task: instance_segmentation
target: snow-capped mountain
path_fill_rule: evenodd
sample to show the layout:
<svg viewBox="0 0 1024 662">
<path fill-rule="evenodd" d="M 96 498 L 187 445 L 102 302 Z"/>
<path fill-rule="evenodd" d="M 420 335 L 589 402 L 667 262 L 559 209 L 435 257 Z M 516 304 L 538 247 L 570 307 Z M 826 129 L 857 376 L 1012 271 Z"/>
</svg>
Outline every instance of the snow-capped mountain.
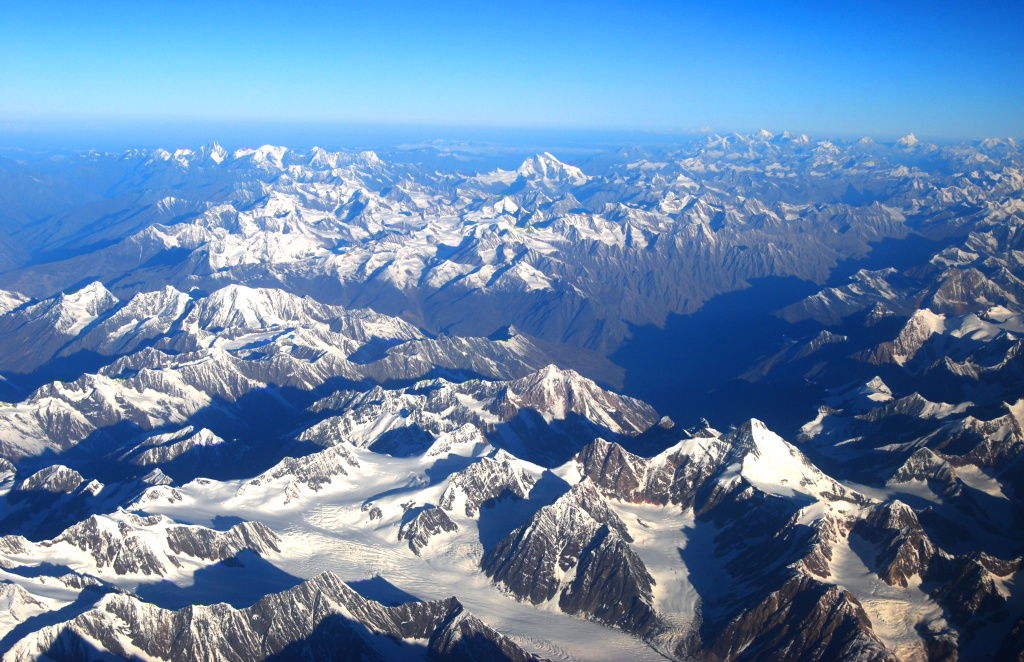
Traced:
<svg viewBox="0 0 1024 662">
<path fill-rule="evenodd" d="M 52 156 L 5 161 L 3 191 L 22 191 L 0 210 L 0 346 L 0 646 L 5 660 L 88 659 L 930 660 L 1019 658 L 1024 621 L 1020 585 L 1024 562 L 1024 153 L 1014 140 L 936 146 L 909 134 L 892 143 L 835 141 L 762 131 L 750 136 L 705 134 L 668 146 L 632 146 L 573 159 L 542 151 L 507 169 L 462 172 L 419 165 L 422 153 L 220 146 Z"/>
</svg>

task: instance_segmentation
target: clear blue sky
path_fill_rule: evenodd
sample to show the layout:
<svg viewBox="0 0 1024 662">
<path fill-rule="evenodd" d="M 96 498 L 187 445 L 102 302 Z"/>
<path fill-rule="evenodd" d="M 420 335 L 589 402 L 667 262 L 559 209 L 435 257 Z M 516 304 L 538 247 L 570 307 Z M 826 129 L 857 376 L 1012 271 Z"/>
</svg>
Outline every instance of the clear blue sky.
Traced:
<svg viewBox="0 0 1024 662">
<path fill-rule="evenodd" d="M 1024 2 L 727 2 L 314 2 L 44 2 L 0 0 L 0 121 L 10 129 L 27 123 L 72 125 L 82 117 L 93 125 L 169 120 L 195 122 L 344 122 L 416 125 L 613 128 L 654 131 L 784 129 L 824 134 L 889 136 L 911 131 L 934 137 L 1024 136 Z"/>
</svg>

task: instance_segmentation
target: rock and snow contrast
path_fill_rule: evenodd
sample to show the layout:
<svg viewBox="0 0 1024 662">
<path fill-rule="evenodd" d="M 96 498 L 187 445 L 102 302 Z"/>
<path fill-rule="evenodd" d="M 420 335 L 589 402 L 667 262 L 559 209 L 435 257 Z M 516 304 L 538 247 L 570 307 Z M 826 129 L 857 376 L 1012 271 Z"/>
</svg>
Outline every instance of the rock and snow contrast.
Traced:
<svg viewBox="0 0 1024 662">
<path fill-rule="evenodd" d="M 61 190 L 62 196 L 25 195 L 0 211 L 0 359 L 0 649 L 4 660 L 152 659 L 867 660 L 1021 659 L 1024 594 L 1024 152 L 1012 141 L 933 146 L 909 134 L 893 144 L 827 141 L 763 131 L 754 135 L 702 135 L 669 147 L 630 147 L 567 163 L 544 151 L 511 168 L 465 172 L 419 165 L 421 154 L 208 147 L 5 161 L 5 191 Z"/>
</svg>

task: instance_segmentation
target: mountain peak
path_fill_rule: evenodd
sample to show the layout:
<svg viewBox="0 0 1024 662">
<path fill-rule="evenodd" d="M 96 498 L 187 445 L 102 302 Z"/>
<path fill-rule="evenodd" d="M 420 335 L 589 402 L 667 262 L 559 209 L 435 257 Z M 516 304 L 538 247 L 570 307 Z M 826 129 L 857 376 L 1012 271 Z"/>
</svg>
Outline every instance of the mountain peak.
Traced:
<svg viewBox="0 0 1024 662">
<path fill-rule="evenodd" d="M 217 290 L 204 299 L 198 309 L 203 326 L 261 328 L 285 325 L 289 322 L 296 321 L 303 299 L 281 290 L 262 288 L 255 288 L 239 284 L 230 284 Z"/>
<path fill-rule="evenodd" d="M 236 159 L 249 157 L 253 163 L 261 165 L 271 165 L 279 168 L 283 167 L 283 161 L 285 154 L 289 151 L 287 147 L 266 144 L 254 149 L 252 148 L 238 150 L 232 155 Z"/>
<path fill-rule="evenodd" d="M 371 166 L 378 166 L 383 164 L 382 160 L 375 151 L 369 150 L 359 151 L 358 158 L 363 164 Z"/>
<path fill-rule="evenodd" d="M 99 280 L 95 280 L 72 292 L 61 293 L 60 298 L 64 301 L 77 304 L 85 304 L 89 302 L 105 299 L 113 296 L 107 288 Z"/>
<path fill-rule="evenodd" d="M 228 152 L 216 141 L 213 141 L 207 145 L 206 145 L 199 150 L 200 154 L 204 155 L 208 159 L 218 164 L 222 163 L 228 156 Z"/>
<path fill-rule="evenodd" d="M 901 137 L 897 142 L 897 144 L 906 147 L 910 147 L 915 145 L 919 143 L 919 141 L 913 132 L 910 132 Z"/>
<path fill-rule="evenodd" d="M 549 152 L 543 152 L 532 156 L 523 161 L 516 172 L 522 177 L 532 179 L 553 180 L 578 185 L 587 181 L 587 176 L 578 168 L 562 162 Z"/>
<path fill-rule="evenodd" d="M 54 328 L 66 335 L 76 335 L 95 319 L 116 305 L 119 301 L 100 281 L 94 281 L 81 288 L 69 293 L 61 293 L 58 297 L 42 302 L 37 306 L 43 306 L 49 316 L 52 316 Z"/>
</svg>

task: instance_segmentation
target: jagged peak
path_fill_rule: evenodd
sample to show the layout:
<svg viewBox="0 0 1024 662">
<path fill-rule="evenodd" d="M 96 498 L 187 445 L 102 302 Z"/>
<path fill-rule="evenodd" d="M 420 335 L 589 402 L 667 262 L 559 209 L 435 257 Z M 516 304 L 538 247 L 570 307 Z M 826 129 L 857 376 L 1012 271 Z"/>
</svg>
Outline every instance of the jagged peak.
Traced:
<svg viewBox="0 0 1024 662">
<path fill-rule="evenodd" d="M 559 399 L 571 390 L 581 389 L 585 391 L 599 390 L 597 384 L 573 370 L 561 368 L 553 363 L 548 365 L 522 377 L 508 382 L 507 388 L 510 393 L 532 400 L 541 397 L 545 400 L 554 397 L 564 389 L 566 390 Z"/>
<path fill-rule="evenodd" d="M 608 501 L 595 482 L 585 475 L 551 504 L 540 509 L 534 517 L 533 522 L 539 519 L 548 519 L 561 525 L 578 526 L 584 522 L 589 522 L 586 526 L 606 525 L 621 537 L 628 542 L 632 541 L 626 525 L 610 506 Z"/>
<path fill-rule="evenodd" d="M 595 437 L 591 442 L 586 445 L 573 457 L 573 461 L 583 466 L 589 458 L 605 458 L 614 454 L 627 461 L 633 464 L 641 465 L 646 464 L 648 460 L 627 450 L 621 444 L 599 437 Z"/>
<path fill-rule="evenodd" d="M 785 496 L 791 496 L 797 492 L 828 501 L 840 500 L 849 501 L 858 498 L 815 466 L 799 449 L 768 428 L 761 420 L 751 418 L 720 439 L 731 446 L 724 462 L 736 467 L 737 473 L 749 483 L 763 492 Z M 725 476 L 732 474 L 734 470 L 727 467 Z"/>
<path fill-rule="evenodd" d="M 215 139 L 208 144 L 200 148 L 199 152 L 209 160 L 217 164 L 222 163 L 229 155 L 226 149 L 221 146 Z"/>
<path fill-rule="evenodd" d="M 606 390 L 593 381 L 572 370 L 551 364 L 518 379 L 506 383 L 507 402 L 515 408 L 532 408 L 549 420 L 554 419 L 562 420 L 571 415 L 579 415 L 616 433 L 637 434 L 648 428 L 656 422 L 658 417 L 653 408 L 641 401 Z"/>
<path fill-rule="evenodd" d="M 583 476 L 579 481 L 574 484 L 551 505 L 560 503 L 577 502 L 582 498 L 596 497 L 602 499 L 604 499 L 594 482 L 588 477 Z"/>
<path fill-rule="evenodd" d="M 802 461 L 806 461 L 801 453 L 768 427 L 764 422 L 756 418 L 750 418 L 739 425 L 732 431 L 721 438 L 732 445 L 734 453 L 738 452 L 751 455 L 755 458 L 759 458 L 763 453 L 770 453 L 779 449 L 785 449 L 788 455 L 793 455 L 793 450 Z"/>
<path fill-rule="evenodd" d="M 974 404 L 970 401 L 954 404 L 932 401 L 917 392 L 914 392 L 899 398 L 887 400 L 879 406 L 863 414 L 865 420 L 879 420 L 884 417 L 897 414 L 913 416 L 924 419 L 940 419 L 964 412 Z"/>
<path fill-rule="evenodd" d="M 342 580 L 340 576 L 331 570 L 325 570 L 311 577 L 295 587 L 305 587 L 322 590 L 327 589 L 333 592 L 343 588 L 348 590 L 352 590 L 347 583 Z"/>
<path fill-rule="evenodd" d="M 65 335 L 76 335 L 95 319 L 113 308 L 119 303 L 119 299 L 108 290 L 98 279 L 75 290 L 63 292 L 16 310 L 13 314 L 23 315 L 32 319 L 44 319 L 51 323 L 56 331 Z"/>
</svg>

